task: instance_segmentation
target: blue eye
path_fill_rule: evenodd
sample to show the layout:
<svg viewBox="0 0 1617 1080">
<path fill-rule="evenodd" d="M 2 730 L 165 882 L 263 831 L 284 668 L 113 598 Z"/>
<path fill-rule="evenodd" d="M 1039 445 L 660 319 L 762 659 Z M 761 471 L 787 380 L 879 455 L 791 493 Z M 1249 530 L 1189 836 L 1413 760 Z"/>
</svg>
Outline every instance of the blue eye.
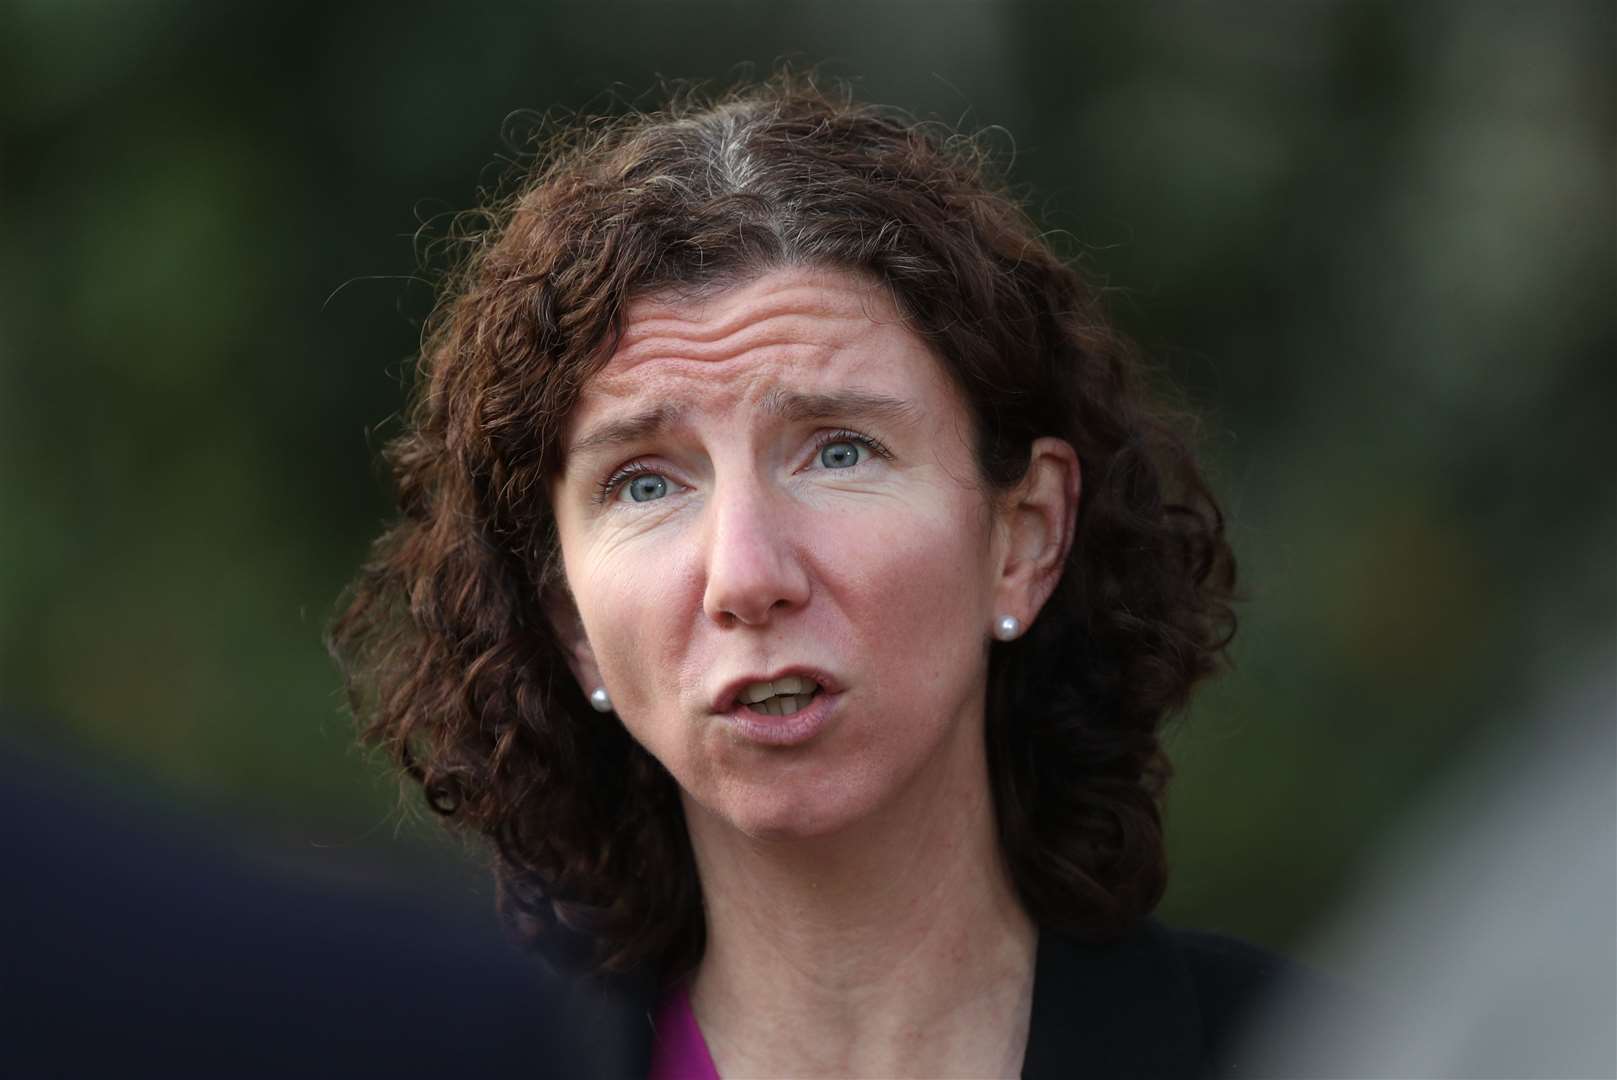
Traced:
<svg viewBox="0 0 1617 1080">
<path fill-rule="evenodd" d="M 827 469 L 839 469 L 848 468 L 858 464 L 861 459 L 861 448 L 857 442 L 845 440 L 828 443 L 822 447 L 819 456 L 820 463 Z"/>
<path fill-rule="evenodd" d="M 630 500 L 637 502 L 646 502 L 664 497 L 668 490 L 668 482 L 663 476 L 654 473 L 642 472 L 630 478 L 624 486 Z"/>
</svg>

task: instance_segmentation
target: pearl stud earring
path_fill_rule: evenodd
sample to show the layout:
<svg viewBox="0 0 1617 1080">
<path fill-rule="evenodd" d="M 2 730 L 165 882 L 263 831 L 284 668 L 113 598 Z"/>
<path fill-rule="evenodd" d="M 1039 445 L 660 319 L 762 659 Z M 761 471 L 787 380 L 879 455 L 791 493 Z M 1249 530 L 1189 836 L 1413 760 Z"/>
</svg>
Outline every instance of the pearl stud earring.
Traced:
<svg viewBox="0 0 1617 1080">
<path fill-rule="evenodd" d="M 1019 637 L 1022 632 L 1022 625 L 1019 619 L 1011 615 L 1002 615 L 994 623 L 994 636 L 1001 641 L 1011 641 Z"/>
<path fill-rule="evenodd" d="M 608 693 L 604 687 L 597 687 L 590 693 L 589 698 L 590 703 L 595 710 L 602 713 L 611 712 L 612 704 Z"/>
</svg>

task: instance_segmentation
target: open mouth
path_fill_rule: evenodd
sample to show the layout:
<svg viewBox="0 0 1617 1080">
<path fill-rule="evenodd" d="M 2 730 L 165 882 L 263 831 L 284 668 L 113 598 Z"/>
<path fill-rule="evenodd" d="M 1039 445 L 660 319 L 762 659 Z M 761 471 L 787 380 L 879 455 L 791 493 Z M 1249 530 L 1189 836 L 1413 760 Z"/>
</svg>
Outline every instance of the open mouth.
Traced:
<svg viewBox="0 0 1617 1080">
<path fill-rule="evenodd" d="M 814 679 L 804 676 L 787 676 L 775 680 L 749 684 L 740 691 L 736 700 L 750 710 L 763 715 L 779 717 L 791 716 L 807 706 L 821 691 L 821 687 Z"/>
</svg>

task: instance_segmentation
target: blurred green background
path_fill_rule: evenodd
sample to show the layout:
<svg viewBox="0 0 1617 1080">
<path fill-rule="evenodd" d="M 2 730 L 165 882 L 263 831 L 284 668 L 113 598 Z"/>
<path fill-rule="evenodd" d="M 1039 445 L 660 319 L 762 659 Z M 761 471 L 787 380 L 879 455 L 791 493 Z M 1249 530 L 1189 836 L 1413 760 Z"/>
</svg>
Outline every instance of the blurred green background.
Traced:
<svg viewBox="0 0 1617 1080">
<path fill-rule="evenodd" d="M 1208 456 L 1231 521 L 1247 593 L 1234 672 L 1207 691 L 1171 738 L 1180 775 L 1168 809 L 1174 874 L 1166 915 L 1286 948 L 1352 893 L 1356 876 L 1436 782 L 1535 715 L 1535 706 L 1610 646 L 1617 614 L 1614 130 L 1617 19 L 1609 2 L 1110 5 L 972 2 L 373 4 L 9 0 L 0 12 L 0 704 L 11 744 L 64 759 L 297 872 L 380 880 L 487 902 L 474 862 L 399 803 L 393 782 L 357 751 L 320 638 L 335 599 L 391 508 L 374 453 L 392 426 L 431 291 L 417 265 L 421 243 L 497 181 L 532 124 L 519 110 L 615 109 L 670 76 L 723 80 L 788 59 L 854 78 L 863 97 L 990 133 L 1044 225 L 1066 232 L 1112 288 L 1115 316 L 1184 384 L 1205 415 Z"/>
</svg>

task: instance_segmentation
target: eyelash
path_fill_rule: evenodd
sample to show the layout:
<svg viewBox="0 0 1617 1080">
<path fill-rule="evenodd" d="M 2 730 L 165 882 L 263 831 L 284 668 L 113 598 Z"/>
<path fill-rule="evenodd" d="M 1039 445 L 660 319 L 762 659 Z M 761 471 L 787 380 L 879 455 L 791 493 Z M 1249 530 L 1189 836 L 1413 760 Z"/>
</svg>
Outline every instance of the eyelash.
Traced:
<svg viewBox="0 0 1617 1080">
<path fill-rule="evenodd" d="M 863 446 L 880 458 L 890 459 L 892 454 L 879 439 L 846 429 L 838 429 L 823 433 L 817 437 L 813 449 L 815 455 L 831 444 L 842 442 L 852 442 Z M 595 499 L 595 503 L 604 503 L 611 499 L 622 485 L 642 473 L 662 474 L 647 463 L 636 461 L 620 467 L 598 484 Z"/>
</svg>

